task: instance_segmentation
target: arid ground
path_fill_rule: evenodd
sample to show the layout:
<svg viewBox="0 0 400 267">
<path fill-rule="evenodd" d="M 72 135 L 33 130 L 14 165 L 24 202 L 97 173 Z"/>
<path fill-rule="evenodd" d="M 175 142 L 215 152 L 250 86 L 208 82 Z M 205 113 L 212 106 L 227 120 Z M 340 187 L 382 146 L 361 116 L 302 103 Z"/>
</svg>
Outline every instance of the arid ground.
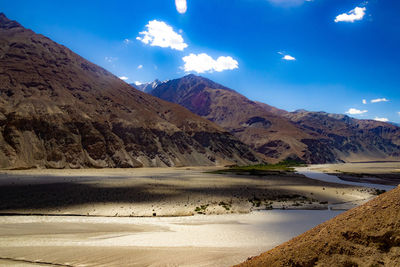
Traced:
<svg viewBox="0 0 400 267">
<path fill-rule="evenodd" d="M 57 264 L 63 266 L 160 265 L 225 266 L 236 264 L 271 248 L 341 213 L 326 208 L 338 209 L 356 206 L 374 197 L 377 192 L 373 189 L 325 182 L 311 179 L 292 173 L 275 172 L 260 176 L 212 173 L 219 168 L 190 168 L 93 169 L 79 170 L 33 170 L 1 171 L 0 176 L 0 235 L 0 264 L 21 265 L 36 265 Z"/>
</svg>

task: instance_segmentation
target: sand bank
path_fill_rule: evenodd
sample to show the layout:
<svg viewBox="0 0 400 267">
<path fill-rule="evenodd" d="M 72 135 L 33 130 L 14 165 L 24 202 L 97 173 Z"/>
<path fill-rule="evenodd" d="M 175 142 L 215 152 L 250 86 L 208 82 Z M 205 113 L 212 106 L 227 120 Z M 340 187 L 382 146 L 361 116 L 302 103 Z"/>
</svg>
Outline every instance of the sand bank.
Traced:
<svg viewBox="0 0 400 267">
<path fill-rule="evenodd" d="M 338 212 L 322 210 L 318 211 L 304 210 L 292 211 L 274 210 L 247 214 L 209 215 L 199 215 L 188 217 L 127 218 L 55 216 L 0 216 L 0 258 L 15 259 L 14 264 L 21 263 L 49 263 L 70 266 L 211 266 L 227 266 L 238 263 L 265 250 L 275 246 L 340 213 Z"/>
<path fill-rule="evenodd" d="M 366 200 L 373 197 L 374 190 L 313 180 L 293 173 L 259 176 L 227 174 L 215 174 L 206 172 L 217 168 L 142 168 L 138 169 L 97 169 L 75 170 L 42 170 L 4 171 L 0 173 L 0 213 L 19 214 L 47 214 L 70 215 L 111 216 L 183 216 L 201 213 L 210 214 L 248 213 L 253 210 L 274 208 L 297 209 L 325 209 L 331 204 Z"/>
</svg>

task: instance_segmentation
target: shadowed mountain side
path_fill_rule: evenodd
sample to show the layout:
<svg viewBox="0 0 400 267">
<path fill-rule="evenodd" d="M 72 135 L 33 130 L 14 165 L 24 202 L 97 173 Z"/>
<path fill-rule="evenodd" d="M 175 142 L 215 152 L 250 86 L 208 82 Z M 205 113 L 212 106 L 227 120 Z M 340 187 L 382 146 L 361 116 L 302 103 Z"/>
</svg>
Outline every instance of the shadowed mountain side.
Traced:
<svg viewBox="0 0 400 267">
<path fill-rule="evenodd" d="M 350 210 L 275 248 L 265 253 L 251 259 L 238 266 L 358 266 L 400 266 L 400 187 L 383 194 L 361 206 Z"/>
<path fill-rule="evenodd" d="M 218 126 L 192 113 L 180 106 L 166 102 L 135 89 L 102 68 L 84 59 L 67 48 L 29 30 L 0 14 L 0 168 L 24 168 L 41 167 L 56 168 L 161 166 L 245 164 L 260 162 L 249 148 Z"/>
<path fill-rule="evenodd" d="M 218 124 L 236 136 L 243 142 L 249 145 L 255 150 L 265 156 L 268 161 L 275 162 L 286 159 L 299 159 L 309 163 L 321 163 L 366 160 L 398 159 L 400 155 L 400 128 L 392 124 L 368 120 L 356 120 L 344 115 L 329 114 L 322 112 L 308 112 L 303 110 L 295 112 L 288 112 L 263 103 L 252 101 L 232 90 L 202 77 L 190 75 L 160 84 L 149 93 L 165 100 L 179 104 L 187 108 L 193 112 L 209 120 Z"/>
</svg>

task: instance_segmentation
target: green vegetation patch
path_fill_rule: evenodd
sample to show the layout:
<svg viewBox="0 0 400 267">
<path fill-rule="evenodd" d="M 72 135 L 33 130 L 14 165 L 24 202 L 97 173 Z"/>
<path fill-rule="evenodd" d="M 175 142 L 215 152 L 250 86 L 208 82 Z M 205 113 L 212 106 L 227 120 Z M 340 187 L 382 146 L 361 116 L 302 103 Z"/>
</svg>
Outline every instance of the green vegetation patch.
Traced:
<svg viewBox="0 0 400 267">
<path fill-rule="evenodd" d="M 210 204 L 205 204 L 207 205 L 201 205 L 200 207 L 196 207 L 195 209 L 195 213 L 196 212 L 199 214 L 205 214 L 206 211 L 209 205 Z"/>
<path fill-rule="evenodd" d="M 224 207 L 222 208 L 225 208 L 226 211 L 229 211 L 230 210 L 232 205 L 228 203 L 226 203 L 222 201 L 217 205 Z"/>
<path fill-rule="evenodd" d="M 221 174 L 232 173 L 241 174 L 245 173 L 251 175 L 261 176 L 269 174 L 283 173 L 290 172 L 294 172 L 296 167 L 307 166 L 302 162 L 291 160 L 285 160 L 275 164 L 263 164 L 243 166 L 231 166 L 227 169 L 219 170 L 210 172 L 210 173 Z"/>
</svg>

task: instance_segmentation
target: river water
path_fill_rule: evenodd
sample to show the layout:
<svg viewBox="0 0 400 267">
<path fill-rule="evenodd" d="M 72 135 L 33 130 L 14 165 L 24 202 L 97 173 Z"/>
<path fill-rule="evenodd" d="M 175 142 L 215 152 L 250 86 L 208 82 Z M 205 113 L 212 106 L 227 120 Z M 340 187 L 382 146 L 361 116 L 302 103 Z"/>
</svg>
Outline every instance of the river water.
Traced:
<svg viewBox="0 0 400 267">
<path fill-rule="evenodd" d="M 305 176 L 312 179 L 335 183 L 366 187 L 389 191 L 390 190 L 394 188 L 395 188 L 395 186 L 385 185 L 370 183 L 361 183 L 343 180 L 338 177 L 334 175 L 328 174 L 313 170 L 308 167 L 298 167 L 300 168 L 296 168 L 296 172 Z"/>
</svg>

